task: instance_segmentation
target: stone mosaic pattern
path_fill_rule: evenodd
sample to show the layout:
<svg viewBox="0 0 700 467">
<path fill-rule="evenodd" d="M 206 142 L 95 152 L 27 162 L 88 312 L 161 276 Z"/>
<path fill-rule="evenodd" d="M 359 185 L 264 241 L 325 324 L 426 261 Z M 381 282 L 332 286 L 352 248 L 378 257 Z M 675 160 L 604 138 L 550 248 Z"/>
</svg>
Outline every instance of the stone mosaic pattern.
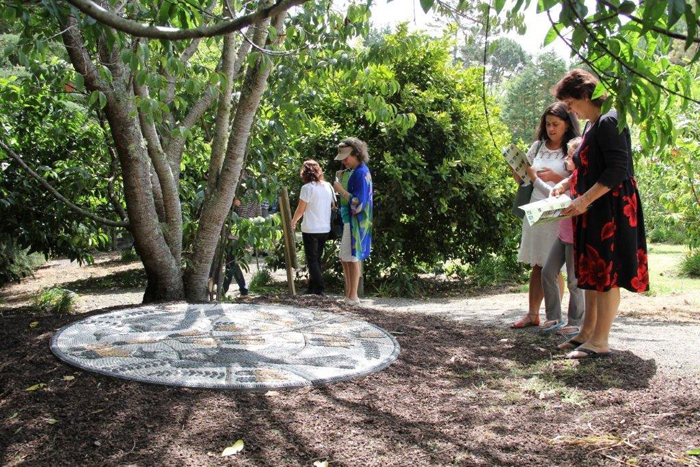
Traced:
<svg viewBox="0 0 700 467">
<path fill-rule="evenodd" d="M 262 390 L 315 385 L 354 378 L 385 369 L 397 358 L 400 350 L 398 342 L 387 331 L 366 322 L 331 313 L 297 307 L 250 304 L 188 304 L 182 303 L 125 309 L 87 318 L 62 328 L 52 339 L 51 349 L 56 356 L 68 363 L 82 369 L 129 380 L 176 386 L 249 390 Z"/>
</svg>

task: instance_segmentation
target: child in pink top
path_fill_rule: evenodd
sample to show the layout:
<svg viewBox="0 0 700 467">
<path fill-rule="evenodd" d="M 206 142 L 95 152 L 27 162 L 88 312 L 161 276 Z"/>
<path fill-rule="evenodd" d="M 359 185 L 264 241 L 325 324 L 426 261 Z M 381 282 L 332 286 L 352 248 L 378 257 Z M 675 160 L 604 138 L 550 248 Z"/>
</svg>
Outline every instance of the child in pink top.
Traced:
<svg viewBox="0 0 700 467">
<path fill-rule="evenodd" d="M 577 279 L 575 275 L 573 249 L 573 225 L 571 217 L 560 221 L 558 238 L 552 246 L 546 262 L 542 270 L 542 280 L 546 313 L 546 321 L 542 326 L 541 331 L 546 333 L 555 331 L 562 335 L 574 335 L 578 333 L 582 322 L 585 308 L 584 295 L 583 291 L 577 287 Z M 566 263 L 568 288 L 570 295 L 568 309 L 568 321 L 565 326 L 562 319 L 561 300 L 563 293 L 559 288 L 558 274 Z M 566 160 L 566 168 L 570 171 L 574 171 L 573 156 L 581 142 L 581 138 L 574 138 L 568 144 L 568 154 Z"/>
</svg>

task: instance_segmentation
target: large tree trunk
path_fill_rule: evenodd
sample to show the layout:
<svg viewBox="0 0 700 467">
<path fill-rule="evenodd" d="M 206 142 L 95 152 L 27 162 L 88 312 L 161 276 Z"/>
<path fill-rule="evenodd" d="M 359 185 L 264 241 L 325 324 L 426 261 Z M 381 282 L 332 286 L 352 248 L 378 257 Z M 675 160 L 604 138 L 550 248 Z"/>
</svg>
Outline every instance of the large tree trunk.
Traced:
<svg viewBox="0 0 700 467">
<path fill-rule="evenodd" d="M 261 100 L 271 68 L 261 56 L 246 74 L 231 131 L 224 160 L 216 186 L 203 209 L 195 239 L 195 249 L 185 275 L 185 288 L 187 300 L 195 301 L 207 301 L 207 283 L 220 232 L 229 210 L 238 184 L 249 137 L 255 115 Z M 264 44 L 267 36 L 267 24 L 263 24 L 261 28 L 257 26 L 253 43 Z M 274 18 L 275 29 L 282 29 L 284 13 Z"/>
</svg>

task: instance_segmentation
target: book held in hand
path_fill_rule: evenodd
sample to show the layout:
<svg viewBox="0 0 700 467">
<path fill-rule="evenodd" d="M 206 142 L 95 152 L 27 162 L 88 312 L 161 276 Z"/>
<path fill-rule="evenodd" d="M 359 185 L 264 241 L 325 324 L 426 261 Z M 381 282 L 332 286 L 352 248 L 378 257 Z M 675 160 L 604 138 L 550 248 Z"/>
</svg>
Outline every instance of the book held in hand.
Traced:
<svg viewBox="0 0 700 467">
<path fill-rule="evenodd" d="M 530 166 L 530 164 L 525 153 L 523 153 L 515 144 L 511 144 L 503 149 L 502 155 L 510 166 L 518 175 L 522 179 L 525 184 L 529 184 L 532 182 L 531 178 L 527 175 L 526 171 Z"/>
</svg>

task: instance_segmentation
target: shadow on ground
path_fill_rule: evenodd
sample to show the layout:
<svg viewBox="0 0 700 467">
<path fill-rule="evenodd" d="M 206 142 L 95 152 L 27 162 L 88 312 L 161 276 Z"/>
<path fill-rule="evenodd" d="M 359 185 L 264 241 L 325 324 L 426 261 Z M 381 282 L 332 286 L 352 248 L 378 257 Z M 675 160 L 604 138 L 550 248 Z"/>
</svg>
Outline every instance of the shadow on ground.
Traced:
<svg viewBox="0 0 700 467">
<path fill-rule="evenodd" d="M 394 314 L 368 309 L 347 309 L 328 299 L 301 297 L 294 300 L 269 296 L 255 301 L 262 303 L 285 303 L 324 309 L 367 320 L 395 334 L 403 349 L 399 359 L 385 371 L 361 379 L 322 387 L 258 393 L 173 388 L 124 381 L 77 370 L 57 360 L 49 350 L 49 341 L 58 328 L 83 317 L 4 315 L 0 341 L 0 464 L 57 465 L 311 465 L 318 460 L 328 460 L 334 466 L 479 465 L 572 465 L 613 464 L 612 458 L 647 464 L 668 464 L 693 446 L 700 447 L 697 431 L 700 409 L 700 390 L 696 383 L 663 377 L 653 362 L 623 351 L 610 361 L 572 362 L 559 359 L 551 350 L 555 342 L 531 334 L 449 321 L 438 317 L 410 313 Z M 230 458 L 221 458 L 222 450 L 240 438 L 246 443 L 243 451 Z"/>
</svg>

